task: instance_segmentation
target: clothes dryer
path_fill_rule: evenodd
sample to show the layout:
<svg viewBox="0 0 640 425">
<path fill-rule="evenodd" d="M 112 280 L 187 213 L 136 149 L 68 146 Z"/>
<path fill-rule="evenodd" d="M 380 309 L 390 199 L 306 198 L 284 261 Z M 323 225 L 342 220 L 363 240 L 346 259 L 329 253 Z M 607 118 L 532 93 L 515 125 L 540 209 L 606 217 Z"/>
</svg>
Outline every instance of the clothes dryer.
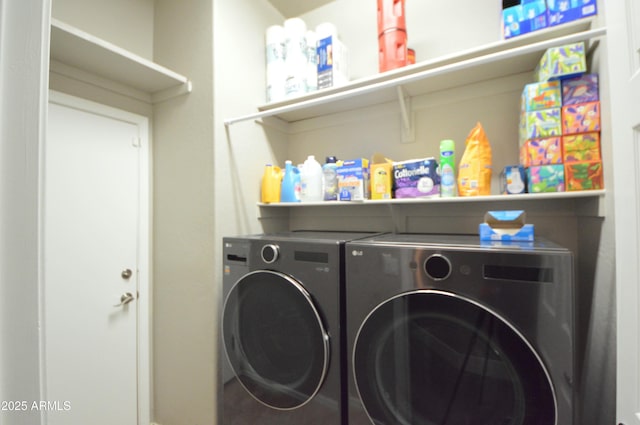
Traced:
<svg viewBox="0 0 640 425">
<path fill-rule="evenodd" d="M 346 241 L 372 235 L 364 233 L 289 232 L 279 234 L 235 237 L 223 239 L 224 271 L 223 281 L 224 303 L 222 313 L 222 339 L 224 354 L 222 425 L 258 424 L 263 425 L 321 425 L 346 423 L 346 381 L 345 332 L 341 322 L 344 311 L 344 245 Z"/>
<path fill-rule="evenodd" d="M 518 244 L 480 243 L 478 236 L 408 235 L 395 234 L 378 236 L 348 243 L 346 253 L 347 346 L 350 354 L 349 425 L 573 425 L 574 333 L 573 261 L 571 252 L 548 241 Z"/>
</svg>

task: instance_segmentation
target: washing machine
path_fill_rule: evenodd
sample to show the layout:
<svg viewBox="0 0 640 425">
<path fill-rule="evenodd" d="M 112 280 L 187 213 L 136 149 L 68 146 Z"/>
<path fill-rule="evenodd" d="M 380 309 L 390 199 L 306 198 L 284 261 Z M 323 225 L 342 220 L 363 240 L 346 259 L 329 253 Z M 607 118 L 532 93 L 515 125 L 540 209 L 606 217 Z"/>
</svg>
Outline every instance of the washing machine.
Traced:
<svg viewBox="0 0 640 425">
<path fill-rule="evenodd" d="M 571 252 L 549 241 L 539 240 L 533 243 L 480 243 L 478 236 L 389 234 L 347 243 L 346 252 L 347 347 L 350 355 L 349 402 L 349 425 L 573 425 L 574 395 L 574 297 L 573 258 Z"/>
<path fill-rule="evenodd" d="M 371 233 L 289 232 L 271 235 L 260 235 L 223 238 L 224 269 L 223 281 L 224 303 L 222 309 L 222 343 L 224 354 L 222 380 L 222 425 L 258 424 L 263 425 L 338 425 L 346 423 L 346 371 L 345 331 L 341 324 L 344 312 L 344 247 L 346 241 L 371 235 Z"/>
</svg>

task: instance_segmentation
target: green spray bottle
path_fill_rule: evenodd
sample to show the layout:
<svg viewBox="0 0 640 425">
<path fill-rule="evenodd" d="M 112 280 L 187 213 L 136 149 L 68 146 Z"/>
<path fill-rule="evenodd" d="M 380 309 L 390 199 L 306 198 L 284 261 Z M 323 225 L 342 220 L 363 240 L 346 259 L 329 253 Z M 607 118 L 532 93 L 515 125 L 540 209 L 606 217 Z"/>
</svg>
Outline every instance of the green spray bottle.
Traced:
<svg viewBox="0 0 640 425">
<path fill-rule="evenodd" d="M 440 141 L 440 157 L 441 191 L 441 197 L 452 197 L 456 196 L 455 158 L 455 141 L 448 139 Z"/>
</svg>

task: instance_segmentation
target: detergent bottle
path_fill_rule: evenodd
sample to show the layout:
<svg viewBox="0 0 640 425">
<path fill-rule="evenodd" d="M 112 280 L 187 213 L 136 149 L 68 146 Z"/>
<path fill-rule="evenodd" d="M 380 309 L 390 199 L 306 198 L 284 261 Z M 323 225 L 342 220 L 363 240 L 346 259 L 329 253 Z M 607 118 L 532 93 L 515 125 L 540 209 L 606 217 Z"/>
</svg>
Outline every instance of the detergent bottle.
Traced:
<svg viewBox="0 0 640 425">
<path fill-rule="evenodd" d="M 301 187 L 301 202 L 316 202 L 323 201 L 323 172 L 322 167 L 318 161 L 316 160 L 314 155 L 309 155 L 304 164 L 300 173 Z"/>
<path fill-rule="evenodd" d="M 282 171 L 280 167 L 274 166 L 271 164 L 266 164 L 264 170 L 261 187 L 261 203 L 275 203 L 280 202 Z"/>
<path fill-rule="evenodd" d="M 285 168 L 281 186 L 281 202 L 300 202 L 300 192 L 301 188 L 300 177 L 300 173 L 298 169 L 292 165 L 292 161 L 288 160 L 285 163 Z"/>
</svg>

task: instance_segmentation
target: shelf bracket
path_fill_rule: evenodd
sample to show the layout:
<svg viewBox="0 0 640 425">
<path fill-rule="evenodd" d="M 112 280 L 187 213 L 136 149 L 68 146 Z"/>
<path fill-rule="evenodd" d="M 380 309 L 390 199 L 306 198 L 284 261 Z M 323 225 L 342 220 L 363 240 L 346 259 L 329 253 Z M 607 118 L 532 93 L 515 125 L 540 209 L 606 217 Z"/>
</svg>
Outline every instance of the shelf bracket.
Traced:
<svg viewBox="0 0 640 425">
<path fill-rule="evenodd" d="M 397 86 L 397 93 L 400 107 L 401 117 L 401 139 L 402 143 L 411 143 L 415 141 L 415 135 L 413 111 L 411 107 L 411 97 L 407 96 L 401 86 Z"/>
</svg>

